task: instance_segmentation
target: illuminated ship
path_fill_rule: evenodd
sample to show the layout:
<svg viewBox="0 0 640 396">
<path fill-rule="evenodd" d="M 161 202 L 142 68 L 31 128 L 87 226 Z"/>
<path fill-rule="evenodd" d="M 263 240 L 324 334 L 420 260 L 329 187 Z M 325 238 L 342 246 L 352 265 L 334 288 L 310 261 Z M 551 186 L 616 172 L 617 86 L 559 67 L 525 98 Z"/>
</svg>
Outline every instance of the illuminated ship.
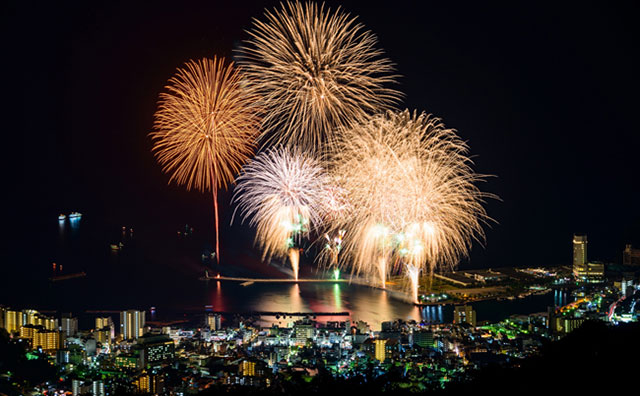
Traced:
<svg viewBox="0 0 640 396">
<path fill-rule="evenodd" d="M 60 221 L 64 221 L 66 218 L 67 217 L 63 214 L 60 214 L 58 217 L 58 218 Z"/>
<path fill-rule="evenodd" d="M 72 212 L 69 216 L 70 219 L 77 219 L 81 218 L 82 214 L 78 212 Z"/>
</svg>

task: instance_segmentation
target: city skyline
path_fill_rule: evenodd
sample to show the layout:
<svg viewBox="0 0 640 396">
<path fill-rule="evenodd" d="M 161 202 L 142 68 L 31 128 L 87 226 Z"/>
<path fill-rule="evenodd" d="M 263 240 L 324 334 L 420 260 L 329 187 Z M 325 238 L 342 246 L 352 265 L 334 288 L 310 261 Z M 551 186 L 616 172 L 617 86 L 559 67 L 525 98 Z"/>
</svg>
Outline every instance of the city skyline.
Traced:
<svg viewBox="0 0 640 396">
<path fill-rule="evenodd" d="M 369 2 L 228 1 L 176 3 L 163 0 L 152 3 L 9 3 L 6 7 L 7 62 L 3 64 L 10 101 L 4 125 L 8 135 L 18 136 L 18 148 L 8 143 L 9 204 L 0 293 L 0 394 L 214 394 L 219 392 L 328 393 L 340 388 L 364 392 L 454 392 L 474 386 L 495 388 L 495 376 L 517 384 L 519 378 L 542 378 L 553 387 L 604 361 L 606 379 L 625 371 L 617 354 L 636 351 L 640 305 L 640 216 L 637 150 L 640 138 L 634 127 L 638 83 L 634 39 L 639 31 L 630 6 L 611 4 L 435 4 L 404 1 L 378 6 Z"/>
</svg>

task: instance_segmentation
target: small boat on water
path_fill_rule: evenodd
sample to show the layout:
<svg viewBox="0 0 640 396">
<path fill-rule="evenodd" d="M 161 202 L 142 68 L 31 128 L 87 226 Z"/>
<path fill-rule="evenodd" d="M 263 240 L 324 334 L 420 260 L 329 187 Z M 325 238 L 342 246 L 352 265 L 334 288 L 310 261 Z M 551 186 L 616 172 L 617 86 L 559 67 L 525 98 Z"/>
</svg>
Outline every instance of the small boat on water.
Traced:
<svg viewBox="0 0 640 396">
<path fill-rule="evenodd" d="M 66 215 L 62 214 L 61 214 L 58 216 L 58 220 L 63 221 L 66 219 Z"/>
<path fill-rule="evenodd" d="M 82 214 L 78 212 L 71 212 L 73 213 L 69 214 L 69 218 L 72 219 L 78 219 L 82 217 Z"/>
<path fill-rule="evenodd" d="M 112 251 L 117 251 L 121 250 L 124 245 L 121 241 L 120 243 L 116 244 L 110 244 L 110 247 Z"/>
</svg>

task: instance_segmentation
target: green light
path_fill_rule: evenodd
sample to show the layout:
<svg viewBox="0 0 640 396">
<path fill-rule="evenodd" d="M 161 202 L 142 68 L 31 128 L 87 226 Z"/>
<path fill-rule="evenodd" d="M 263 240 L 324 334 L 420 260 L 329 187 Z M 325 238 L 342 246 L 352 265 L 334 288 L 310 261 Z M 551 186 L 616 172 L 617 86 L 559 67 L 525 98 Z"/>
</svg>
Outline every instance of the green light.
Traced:
<svg viewBox="0 0 640 396">
<path fill-rule="evenodd" d="M 335 269 L 333 272 L 334 276 L 334 279 L 337 280 L 340 278 L 340 271 L 339 269 Z"/>
</svg>

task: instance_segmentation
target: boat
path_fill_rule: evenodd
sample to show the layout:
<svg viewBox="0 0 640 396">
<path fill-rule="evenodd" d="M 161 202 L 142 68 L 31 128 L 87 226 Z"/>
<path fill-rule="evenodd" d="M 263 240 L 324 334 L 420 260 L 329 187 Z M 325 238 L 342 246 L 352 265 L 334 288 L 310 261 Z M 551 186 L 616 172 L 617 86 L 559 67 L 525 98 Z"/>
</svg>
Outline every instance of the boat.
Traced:
<svg viewBox="0 0 640 396">
<path fill-rule="evenodd" d="M 121 246 L 117 244 L 111 244 L 110 247 L 112 251 L 119 251 L 121 248 Z"/>
<path fill-rule="evenodd" d="M 60 214 L 58 217 L 58 218 L 60 221 L 64 221 L 66 218 L 67 217 L 63 214 Z"/>
<path fill-rule="evenodd" d="M 69 214 L 69 218 L 72 219 L 78 219 L 82 217 L 82 214 L 78 212 L 71 212 L 73 213 Z"/>
</svg>

